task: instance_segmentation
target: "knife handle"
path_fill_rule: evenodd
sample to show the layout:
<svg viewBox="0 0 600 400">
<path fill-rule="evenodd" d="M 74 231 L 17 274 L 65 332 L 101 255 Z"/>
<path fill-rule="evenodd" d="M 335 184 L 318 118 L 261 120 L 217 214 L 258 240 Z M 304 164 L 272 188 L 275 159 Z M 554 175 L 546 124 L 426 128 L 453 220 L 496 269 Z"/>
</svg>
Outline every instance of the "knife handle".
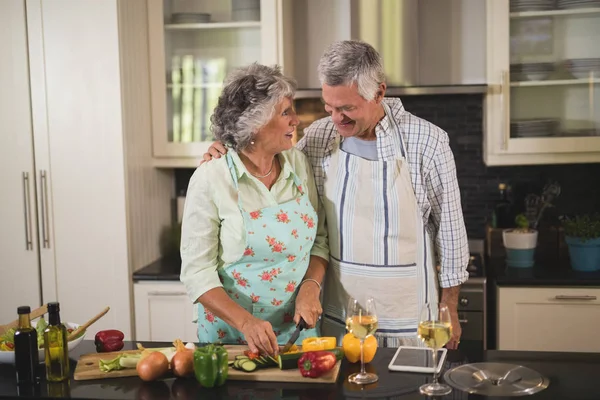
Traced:
<svg viewBox="0 0 600 400">
<path fill-rule="evenodd" d="M 307 329 L 308 328 L 306 323 L 304 319 L 301 316 L 299 323 L 298 322 L 298 327 L 300 327 L 300 330 L 305 329 Z"/>
</svg>

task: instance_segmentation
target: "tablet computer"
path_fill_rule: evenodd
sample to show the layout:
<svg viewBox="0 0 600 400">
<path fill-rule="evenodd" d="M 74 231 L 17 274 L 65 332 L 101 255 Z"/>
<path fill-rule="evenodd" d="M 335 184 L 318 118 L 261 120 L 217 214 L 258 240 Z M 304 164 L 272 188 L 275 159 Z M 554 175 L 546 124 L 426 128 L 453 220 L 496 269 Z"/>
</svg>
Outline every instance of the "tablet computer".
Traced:
<svg viewBox="0 0 600 400">
<path fill-rule="evenodd" d="M 389 370 L 396 371 L 434 373 L 432 355 L 432 350 L 425 347 L 401 346 L 400 345 L 388 366 Z M 437 365 L 437 372 L 440 372 L 445 361 L 447 351 L 445 348 L 438 349 Z"/>
</svg>

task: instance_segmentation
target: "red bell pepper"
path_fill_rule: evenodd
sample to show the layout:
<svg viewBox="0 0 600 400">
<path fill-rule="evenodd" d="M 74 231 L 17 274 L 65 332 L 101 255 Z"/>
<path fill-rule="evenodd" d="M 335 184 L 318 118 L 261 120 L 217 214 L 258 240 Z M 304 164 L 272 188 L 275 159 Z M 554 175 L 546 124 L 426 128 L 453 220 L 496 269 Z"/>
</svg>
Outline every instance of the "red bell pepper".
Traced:
<svg viewBox="0 0 600 400">
<path fill-rule="evenodd" d="M 309 352 L 305 352 L 298 361 L 298 367 L 303 377 L 317 378 L 334 367 L 337 361 L 335 354 L 329 351 L 311 351 Z"/>
<path fill-rule="evenodd" d="M 117 351 L 121 350 L 124 346 L 124 335 L 121 331 L 112 329 L 114 330 L 107 330 L 99 331 L 95 336 L 95 344 L 97 352 L 110 352 Z"/>
</svg>

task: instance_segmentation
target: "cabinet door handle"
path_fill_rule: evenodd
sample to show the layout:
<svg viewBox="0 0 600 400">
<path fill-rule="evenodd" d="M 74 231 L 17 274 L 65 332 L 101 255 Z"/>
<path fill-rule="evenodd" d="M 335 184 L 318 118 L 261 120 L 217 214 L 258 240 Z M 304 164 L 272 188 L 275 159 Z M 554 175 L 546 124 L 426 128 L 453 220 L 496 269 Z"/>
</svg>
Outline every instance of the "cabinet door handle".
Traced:
<svg viewBox="0 0 600 400">
<path fill-rule="evenodd" d="M 33 250 L 32 236 L 33 238 L 32 229 L 31 209 L 30 200 L 29 175 L 28 171 L 22 173 L 23 186 L 24 208 L 25 237 L 26 241 L 26 250 Z"/>
<path fill-rule="evenodd" d="M 45 170 L 40 170 L 40 178 L 41 196 L 42 232 L 43 244 L 43 248 L 50 248 L 49 221 L 48 199 L 47 178 L 47 174 Z"/>
<path fill-rule="evenodd" d="M 597 300 L 597 296 L 589 295 L 556 295 L 555 298 L 557 300 L 579 300 L 590 301 Z"/>
<path fill-rule="evenodd" d="M 188 295 L 184 292 L 178 292 L 174 291 L 170 292 L 166 291 L 152 291 L 147 293 L 150 296 L 183 296 Z"/>
<path fill-rule="evenodd" d="M 468 319 L 459 319 L 459 323 L 463 324 L 467 324 L 468 323 Z"/>
<path fill-rule="evenodd" d="M 509 91 L 510 83 L 509 78 L 510 80 L 509 71 L 502 71 L 501 76 L 501 90 L 500 92 L 501 96 L 502 122 L 501 126 L 502 132 L 502 150 L 508 150 L 508 142 L 510 138 L 510 97 Z"/>
</svg>

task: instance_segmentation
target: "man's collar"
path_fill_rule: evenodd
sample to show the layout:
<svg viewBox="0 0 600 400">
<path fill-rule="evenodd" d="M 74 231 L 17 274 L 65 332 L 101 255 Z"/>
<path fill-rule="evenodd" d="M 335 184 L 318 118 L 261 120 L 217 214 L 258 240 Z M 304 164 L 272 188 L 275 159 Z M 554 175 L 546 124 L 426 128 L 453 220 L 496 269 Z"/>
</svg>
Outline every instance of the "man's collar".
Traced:
<svg viewBox="0 0 600 400">
<path fill-rule="evenodd" d="M 384 102 L 390 107 L 391 115 L 386 114 L 378 123 L 375 128 L 375 133 L 377 137 L 381 136 L 385 136 L 391 134 L 390 128 L 391 124 L 390 118 L 396 119 L 404 110 L 404 106 L 399 98 L 384 98 Z"/>
</svg>

